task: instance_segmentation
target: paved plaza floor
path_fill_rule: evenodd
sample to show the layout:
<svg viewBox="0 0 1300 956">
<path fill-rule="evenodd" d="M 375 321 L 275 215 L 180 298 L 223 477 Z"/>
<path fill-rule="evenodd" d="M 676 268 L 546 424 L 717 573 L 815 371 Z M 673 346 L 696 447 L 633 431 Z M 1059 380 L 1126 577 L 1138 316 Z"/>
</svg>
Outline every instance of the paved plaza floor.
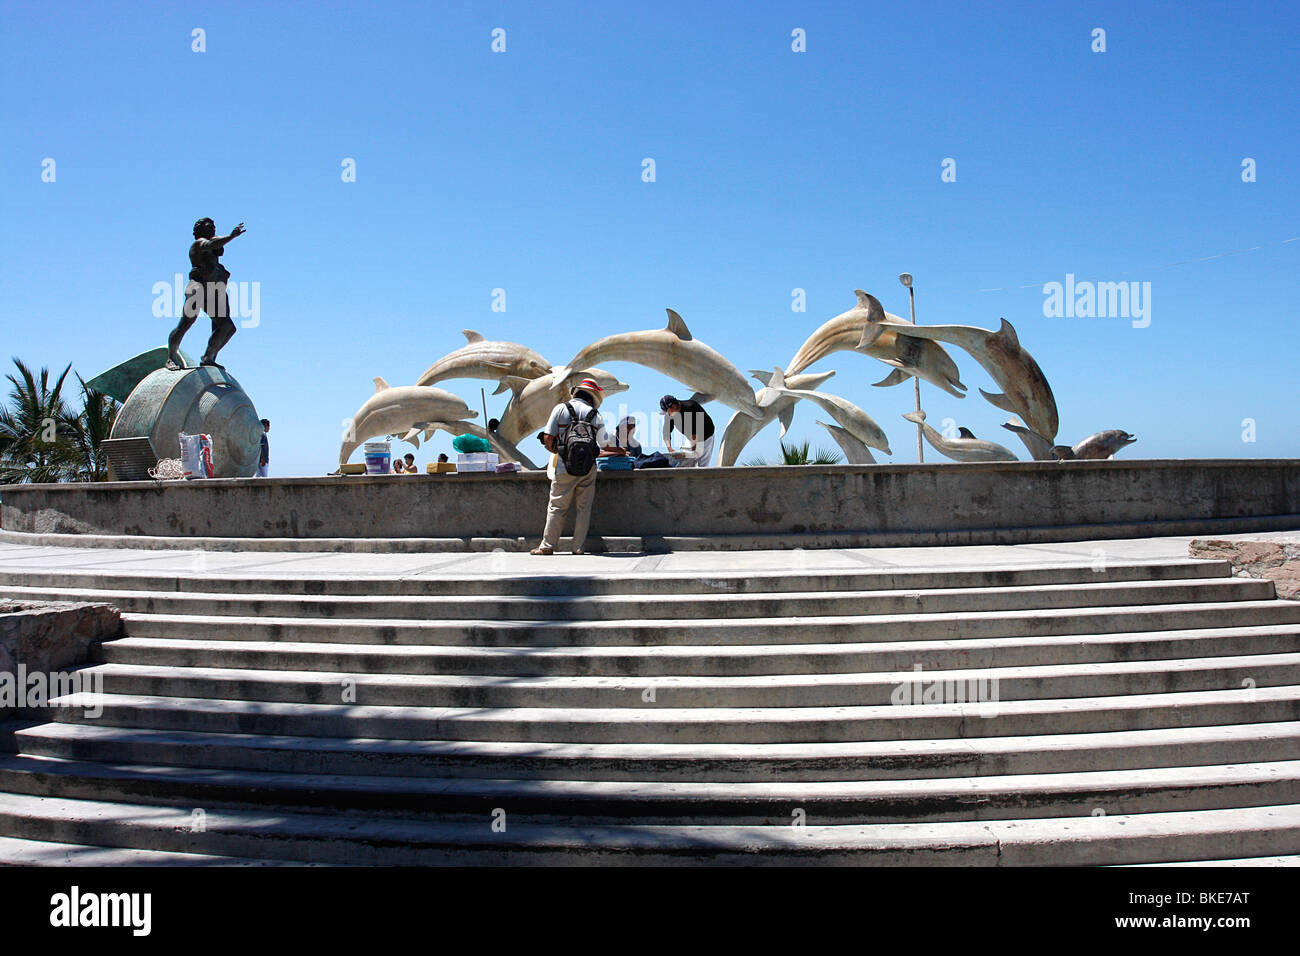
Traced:
<svg viewBox="0 0 1300 956">
<path fill-rule="evenodd" d="M 0 572 L 57 568 L 69 571 L 211 574 L 249 578 L 306 576 L 320 578 L 409 577 L 413 578 L 473 575 L 542 575 L 717 574 L 827 571 L 860 568 L 970 568 L 1155 561 L 1187 557 L 1190 535 L 1146 538 L 1007 545 L 655 553 L 649 554 L 624 553 L 574 556 L 561 552 L 549 558 L 514 552 L 461 553 L 225 552 L 28 546 L 0 541 Z M 1300 541 L 1300 531 L 1216 536 L 1227 539 Z"/>
</svg>

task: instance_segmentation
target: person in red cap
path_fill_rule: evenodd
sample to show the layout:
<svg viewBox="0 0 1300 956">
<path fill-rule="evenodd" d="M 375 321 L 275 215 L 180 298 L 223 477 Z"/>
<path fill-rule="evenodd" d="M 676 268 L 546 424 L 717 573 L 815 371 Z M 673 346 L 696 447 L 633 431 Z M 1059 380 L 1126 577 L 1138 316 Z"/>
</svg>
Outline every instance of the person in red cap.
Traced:
<svg viewBox="0 0 1300 956">
<path fill-rule="evenodd" d="M 603 455 L 623 455 L 625 450 L 612 446 L 598 410 L 604 390 L 593 379 L 585 378 L 572 389 L 570 401 L 556 404 L 541 437 L 548 451 L 552 452 L 550 496 L 542 543 L 530 553 L 537 555 L 552 555 L 558 545 L 564 523 L 571 506 L 576 508 L 574 523 L 572 554 L 583 554 L 591 515 L 597 472 L 595 459 Z"/>
</svg>

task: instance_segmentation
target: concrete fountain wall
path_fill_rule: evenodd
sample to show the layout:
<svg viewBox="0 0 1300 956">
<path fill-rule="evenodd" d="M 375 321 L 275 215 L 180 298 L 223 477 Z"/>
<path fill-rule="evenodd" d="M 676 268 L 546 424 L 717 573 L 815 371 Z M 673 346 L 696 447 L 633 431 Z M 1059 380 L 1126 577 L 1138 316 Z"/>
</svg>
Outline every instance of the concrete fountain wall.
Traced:
<svg viewBox="0 0 1300 956">
<path fill-rule="evenodd" d="M 599 477 L 592 531 L 612 547 L 659 549 L 994 543 L 1266 530 L 1300 526 L 1300 460 L 1206 460 L 767 467 L 606 473 Z M 0 489 L 0 527 L 10 540 L 159 547 L 325 550 L 515 549 L 541 534 L 549 483 L 540 472 L 515 475 L 339 477 L 6 486 Z"/>
</svg>

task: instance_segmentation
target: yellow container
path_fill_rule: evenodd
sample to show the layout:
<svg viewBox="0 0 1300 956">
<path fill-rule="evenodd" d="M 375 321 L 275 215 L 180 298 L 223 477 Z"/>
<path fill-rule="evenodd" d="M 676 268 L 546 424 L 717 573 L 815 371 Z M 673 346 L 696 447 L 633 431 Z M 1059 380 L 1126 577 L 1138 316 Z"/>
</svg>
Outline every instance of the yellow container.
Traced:
<svg viewBox="0 0 1300 956">
<path fill-rule="evenodd" d="M 427 464 L 426 468 L 427 474 L 443 474 L 456 473 L 457 469 L 456 464 L 451 462 L 432 462 Z"/>
</svg>

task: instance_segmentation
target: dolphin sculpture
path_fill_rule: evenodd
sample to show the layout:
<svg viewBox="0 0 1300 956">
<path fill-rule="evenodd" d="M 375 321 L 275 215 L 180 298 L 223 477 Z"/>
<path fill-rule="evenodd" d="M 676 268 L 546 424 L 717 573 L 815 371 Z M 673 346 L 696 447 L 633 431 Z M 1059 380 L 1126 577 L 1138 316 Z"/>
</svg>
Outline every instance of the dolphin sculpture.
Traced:
<svg viewBox="0 0 1300 956">
<path fill-rule="evenodd" d="M 468 344 L 448 354 L 431 365 L 416 381 L 416 386 L 430 386 L 447 379 L 466 378 L 497 380 L 507 375 L 530 379 L 549 374 L 551 366 L 540 354 L 522 345 L 510 342 L 486 340 L 480 333 L 472 330 L 462 330 Z"/>
<path fill-rule="evenodd" d="M 339 461 L 343 465 L 358 447 L 370 438 L 406 433 L 415 421 L 466 419 L 477 417 L 478 413 L 472 410 L 458 397 L 441 389 L 425 386 L 408 386 L 392 387 L 380 376 L 374 379 L 376 390 L 355 414 L 341 445 Z"/>
<path fill-rule="evenodd" d="M 855 465 L 875 464 L 876 460 L 867 447 L 851 433 L 841 427 L 817 420 L 817 424 L 826 429 L 845 454 L 847 463 Z"/>
<path fill-rule="evenodd" d="M 584 348 L 564 367 L 553 371 L 555 381 L 567 378 L 574 369 L 587 368 L 598 362 L 628 361 L 654 369 L 679 381 L 696 393 L 701 401 L 716 400 L 757 419 L 762 417 L 753 391 L 740 371 L 719 353 L 693 337 L 681 316 L 668 308 L 668 325 L 662 329 L 615 334 L 601 339 Z"/>
<path fill-rule="evenodd" d="M 510 390 L 513 396 L 501 418 L 497 434 L 512 444 L 516 444 L 524 437 L 545 425 L 554 406 L 569 399 L 573 386 L 588 376 L 603 388 L 603 397 L 627 391 L 630 386 L 619 381 L 614 375 L 601 369 L 589 367 L 557 379 L 554 375 L 533 379 L 509 376 L 503 378 L 493 395 Z M 428 416 L 432 420 L 437 416 Z"/>
<path fill-rule="evenodd" d="M 491 432 L 479 425 L 466 421 L 431 421 L 417 423 L 405 440 L 410 440 L 410 435 L 423 429 L 426 440 L 439 430 L 454 435 L 458 435 L 467 433 L 475 435 L 488 441 L 501 458 L 517 462 L 528 470 L 539 470 L 537 465 L 525 455 L 512 443 L 505 441 L 499 434 Z"/>
<path fill-rule="evenodd" d="M 1002 427 L 1016 434 L 1029 452 L 1033 460 L 1046 461 L 1053 461 L 1057 459 L 1053 444 L 1040 436 L 1014 419 L 1003 424 Z"/>
<path fill-rule="evenodd" d="M 807 339 L 786 368 L 786 375 L 796 375 L 828 355 L 838 351 L 856 350 L 895 366 L 895 371 L 875 385 L 884 387 L 899 384 L 914 375 L 958 397 L 964 397 L 965 386 L 960 382 L 960 373 L 954 361 L 939 343 L 918 344 L 918 340 L 899 337 L 893 326 L 914 327 L 902 317 L 887 313 L 876 298 L 862 290 L 854 290 L 859 302 L 856 307 L 825 322 Z M 877 329 L 868 349 L 858 348 L 867 329 Z"/>
<path fill-rule="evenodd" d="M 795 391 L 787 388 L 784 373 L 776 366 L 768 387 L 780 393 L 799 399 L 811 400 L 819 405 L 833 417 L 835 421 L 867 446 L 892 454 L 886 436 L 878 424 L 864 411 L 849 401 L 838 396 L 816 391 L 804 390 Z"/>
<path fill-rule="evenodd" d="M 1111 429 L 1093 434 L 1073 446 L 1055 446 L 1054 450 L 1059 460 L 1093 460 L 1110 458 L 1120 450 L 1137 440 L 1135 436 L 1123 430 Z"/>
<path fill-rule="evenodd" d="M 993 395 L 980 389 L 982 395 L 995 406 L 1018 415 L 1028 427 L 1048 441 L 1055 440 L 1059 425 L 1057 407 L 1051 388 L 1036 361 L 1021 346 L 1013 326 L 1003 318 L 1000 330 L 994 332 L 970 326 L 945 325 L 929 326 L 908 326 L 897 329 L 900 335 L 954 344 L 968 352 L 982 365 L 1004 392 Z M 863 347 L 869 345 L 874 328 L 870 327 L 864 332 Z"/>
<path fill-rule="evenodd" d="M 1017 456 L 1009 450 L 992 442 L 977 439 L 967 428 L 959 428 L 959 437 L 955 439 L 947 438 L 925 422 L 926 415 L 924 411 L 906 413 L 902 416 L 907 420 L 921 425 L 927 442 L 937 451 L 952 460 L 965 462 L 1018 461 Z"/>
<path fill-rule="evenodd" d="M 787 432 L 792 419 L 794 407 L 800 399 L 781 394 L 768 387 L 772 373 L 751 370 L 751 374 L 765 385 L 756 393 L 755 400 L 764 416 L 757 420 L 739 411 L 734 412 L 724 431 L 719 448 L 719 467 L 727 467 L 734 465 L 744 447 L 764 428 L 774 420 L 780 420 L 782 437 Z M 787 386 L 793 390 L 814 390 L 836 373 L 832 371 L 827 373 L 796 375 L 787 379 Z"/>
</svg>

